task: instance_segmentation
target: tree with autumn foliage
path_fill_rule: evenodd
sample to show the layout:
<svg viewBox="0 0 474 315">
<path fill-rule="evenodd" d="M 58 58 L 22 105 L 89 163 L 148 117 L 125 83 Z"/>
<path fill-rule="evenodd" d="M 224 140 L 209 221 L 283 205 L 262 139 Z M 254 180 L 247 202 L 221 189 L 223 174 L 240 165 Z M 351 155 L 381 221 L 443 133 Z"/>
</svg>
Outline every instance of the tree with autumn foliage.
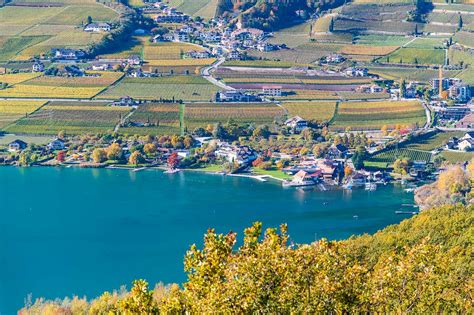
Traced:
<svg viewBox="0 0 474 315">
<path fill-rule="evenodd" d="M 63 151 L 59 151 L 57 154 L 56 160 L 61 163 L 63 163 L 65 161 L 66 155 L 66 151 L 62 150 Z"/>
<path fill-rule="evenodd" d="M 174 152 L 170 154 L 167 160 L 167 164 L 170 169 L 176 169 L 179 164 L 179 157 L 177 153 L 175 152 Z"/>
</svg>

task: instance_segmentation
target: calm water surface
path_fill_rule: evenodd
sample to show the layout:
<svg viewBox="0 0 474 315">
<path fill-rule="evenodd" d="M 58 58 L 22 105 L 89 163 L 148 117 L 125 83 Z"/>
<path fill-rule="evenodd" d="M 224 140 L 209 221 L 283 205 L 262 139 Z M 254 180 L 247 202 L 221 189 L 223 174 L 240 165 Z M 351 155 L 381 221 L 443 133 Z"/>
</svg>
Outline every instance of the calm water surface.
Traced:
<svg viewBox="0 0 474 315">
<path fill-rule="evenodd" d="M 381 187 L 375 192 L 367 192 L 363 190 L 318 192 L 293 189 L 282 189 L 278 183 L 263 183 L 248 179 L 196 173 L 180 173 L 168 175 L 158 171 L 131 172 L 126 170 L 37 168 L 1 167 L 0 172 L 0 314 L 11 314 L 23 305 L 24 298 L 30 293 L 35 297 L 55 298 L 75 294 L 81 296 L 95 297 L 105 290 L 117 289 L 125 283 L 129 288 L 133 279 L 144 278 L 151 282 L 181 282 L 186 279 L 183 269 L 183 256 L 192 243 L 202 244 L 203 233 L 211 226 L 219 232 L 238 231 L 240 236 L 243 229 L 258 220 L 263 222 L 265 227 L 288 223 L 290 236 L 295 243 L 310 242 L 317 238 L 342 239 L 354 234 L 371 233 L 406 218 L 394 213 L 404 203 L 413 203 L 413 196 L 392 185 Z"/>
</svg>

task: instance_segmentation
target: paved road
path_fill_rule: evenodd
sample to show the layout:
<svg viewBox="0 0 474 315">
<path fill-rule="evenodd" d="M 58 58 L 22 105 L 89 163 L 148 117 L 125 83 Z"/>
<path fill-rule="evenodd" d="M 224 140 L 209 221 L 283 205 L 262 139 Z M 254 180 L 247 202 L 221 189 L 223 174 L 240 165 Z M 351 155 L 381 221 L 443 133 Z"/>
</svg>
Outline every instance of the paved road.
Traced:
<svg viewBox="0 0 474 315">
<path fill-rule="evenodd" d="M 202 77 L 211 83 L 225 90 L 233 90 L 235 89 L 218 80 L 211 76 L 211 70 L 217 69 L 221 64 L 225 62 L 225 58 L 219 58 L 218 60 L 209 66 L 205 67 L 201 69 L 201 73 Z"/>
<path fill-rule="evenodd" d="M 13 100 L 22 101 L 26 100 L 39 101 L 66 101 L 64 102 L 70 101 L 91 102 L 100 102 L 109 103 L 115 101 L 112 99 L 82 99 L 62 98 L 19 98 L 11 97 L 13 98 L 6 97 L 2 97 L 0 100 Z"/>
</svg>

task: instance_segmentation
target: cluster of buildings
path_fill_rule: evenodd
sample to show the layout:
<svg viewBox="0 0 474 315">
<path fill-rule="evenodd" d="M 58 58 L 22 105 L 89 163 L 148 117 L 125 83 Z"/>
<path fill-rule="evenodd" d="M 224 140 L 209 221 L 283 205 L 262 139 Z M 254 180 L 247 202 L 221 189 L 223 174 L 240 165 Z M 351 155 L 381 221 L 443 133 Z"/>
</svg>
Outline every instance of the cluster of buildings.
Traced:
<svg viewBox="0 0 474 315">
<path fill-rule="evenodd" d="M 266 85 L 262 86 L 261 93 L 255 93 L 240 89 L 238 90 L 224 90 L 217 92 L 215 98 L 216 102 L 259 102 L 263 101 L 267 97 L 278 97 L 282 95 L 282 87 L 277 85 Z"/>
<path fill-rule="evenodd" d="M 474 151 L 474 132 L 467 132 L 463 137 L 459 138 L 454 137 L 450 139 L 447 143 L 445 147 L 445 149 L 450 150 L 454 150 L 467 152 Z"/>
<path fill-rule="evenodd" d="M 471 100 L 471 87 L 467 84 L 463 83 L 462 79 L 456 78 L 435 78 L 431 80 L 432 88 L 434 94 L 440 94 L 440 88 L 447 93 L 448 98 L 457 101 L 455 102 L 465 103 Z"/>
</svg>

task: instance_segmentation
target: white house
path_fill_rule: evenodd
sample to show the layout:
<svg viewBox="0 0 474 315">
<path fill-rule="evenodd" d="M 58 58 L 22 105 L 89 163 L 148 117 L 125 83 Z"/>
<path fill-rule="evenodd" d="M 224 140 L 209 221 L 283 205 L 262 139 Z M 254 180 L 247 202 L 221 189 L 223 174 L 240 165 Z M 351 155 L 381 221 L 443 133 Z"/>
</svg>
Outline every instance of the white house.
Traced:
<svg viewBox="0 0 474 315">
<path fill-rule="evenodd" d="M 8 151 L 11 152 L 18 152 L 23 150 L 26 149 L 27 145 L 27 143 L 21 140 L 19 140 L 17 139 L 10 143 L 9 142 Z"/>
<path fill-rule="evenodd" d="M 111 25 L 107 23 L 102 23 L 102 22 L 100 23 L 92 23 L 88 24 L 84 27 L 84 31 L 87 32 L 109 32 L 111 29 Z"/>
<path fill-rule="evenodd" d="M 32 71 L 35 72 L 43 72 L 45 67 L 43 63 L 39 61 L 35 62 L 32 66 Z"/>
<path fill-rule="evenodd" d="M 291 128 L 294 133 L 299 133 L 304 129 L 308 127 L 308 122 L 299 116 L 295 116 L 285 121 L 285 125 Z"/>
<path fill-rule="evenodd" d="M 474 139 L 470 138 L 462 140 L 458 143 L 458 149 L 462 151 L 472 151 L 474 148 Z"/>
<path fill-rule="evenodd" d="M 240 165 L 245 165 L 250 163 L 256 159 L 257 155 L 254 150 L 247 146 L 235 146 L 226 144 L 218 148 L 215 152 L 216 157 L 225 159 L 232 163 L 237 163 Z"/>
<path fill-rule="evenodd" d="M 65 144 L 63 140 L 59 139 L 56 139 L 52 141 L 47 145 L 47 149 L 55 151 L 56 150 L 63 150 L 65 148 Z"/>
<path fill-rule="evenodd" d="M 130 65 L 140 65 L 141 63 L 141 58 L 137 55 L 132 55 L 128 57 L 127 62 Z"/>
</svg>

